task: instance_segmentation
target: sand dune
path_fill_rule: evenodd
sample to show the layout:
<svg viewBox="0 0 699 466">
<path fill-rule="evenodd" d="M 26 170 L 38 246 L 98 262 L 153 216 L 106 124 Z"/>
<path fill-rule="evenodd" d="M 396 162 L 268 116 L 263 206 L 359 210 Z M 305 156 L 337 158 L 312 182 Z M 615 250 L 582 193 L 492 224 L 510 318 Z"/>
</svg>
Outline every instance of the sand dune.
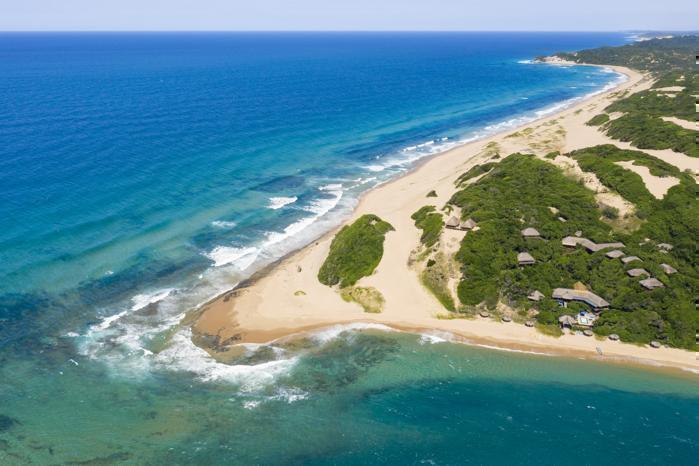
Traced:
<svg viewBox="0 0 699 466">
<path fill-rule="evenodd" d="M 519 151 L 530 152 L 542 157 L 552 150 L 566 151 L 614 141 L 584 123 L 607 106 L 618 91 L 647 89 L 650 83 L 646 77 L 632 70 L 616 67 L 618 71 L 625 73 L 630 79 L 615 90 L 595 96 L 573 107 L 522 128 L 459 147 L 434 157 L 404 176 L 366 193 L 348 222 L 366 213 L 376 214 L 396 228 L 386 235 L 384 256 L 374 275 L 361 279 L 358 285 L 378 288 L 386 300 L 383 313 L 366 315 L 358 304 L 344 302 L 336 291 L 319 283 L 316 275 L 326 256 L 335 231 L 282 260 L 268 271 L 261 273 L 247 286 L 225 295 L 204 306 L 193 327 L 197 335 L 210 335 L 208 348 L 214 356 L 223 357 L 228 343 L 247 342 L 265 342 L 294 333 L 340 323 L 359 322 L 376 322 L 407 330 L 433 329 L 451 333 L 472 342 L 509 348 L 531 349 L 550 353 L 641 362 L 699 370 L 699 362 L 692 352 L 668 348 L 654 349 L 574 335 L 553 338 L 519 324 L 497 322 L 487 319 L 443 319 L 446 311 L 421 284 L 415 271 L 408 266 L 410 252 L 419 245 L 419 233 L 409 216 L 424 205 L 431 204 L 441 208 L 455 191 L 454 180 L 472 166 L 491 160 L 491 152 L 484 148 L 490 143 L 498 143 L 502 155 Z M 699 168 L 699 160 L 684 156 L 688 160 L 676 166 Z M 426 199 L 426 193 L 435 189 L 439 197 Z"/>
</svg>

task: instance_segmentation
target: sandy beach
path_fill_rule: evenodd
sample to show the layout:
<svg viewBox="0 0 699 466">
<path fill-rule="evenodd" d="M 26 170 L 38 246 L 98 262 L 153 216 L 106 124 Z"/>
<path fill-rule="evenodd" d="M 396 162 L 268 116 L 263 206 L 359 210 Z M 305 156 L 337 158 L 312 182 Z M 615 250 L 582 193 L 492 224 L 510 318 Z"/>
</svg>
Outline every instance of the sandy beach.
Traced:
<svg viewBox="0 0 699 466">
<path fill-rule="evenodd" d="M 618 208 L 622 213 L 634 208 L 617 194 L 609 192 L 592 174 L 582 173 L 574 160 L 563 156 L 550 160 L 543 157 L 553 151 L 566 152 L 584 147 L 610 143 L 622 148 L 633 149 L 629 144 L 611 140 L 596 128 L 584 124 L 593 116 L 599 113 L 620 94 L 647 89 L 652 83 L 648 77 L 631 69 L 609 66 L 629 78 L 616 88 L 591 97 L 557 113 L 515 129 L 464 145 L 433 157 L 399 178 L 367 192 L 346 222 L 351 222 L 363 214 L 372 213 L 391 223 L 396 230 L 387 234 L 382 261 L 373 275 L 361 279 L 357 285 L 377 288 L 385 298 L 384 310 L 378 314 L 366 314 L 358 304 L 343 301 L 337 291 L 319 283 L 317 273 L 326 256 L 336 229 L 256 275 L 250 281 L 206 304 L 193 315 L 193 330 L 195 341 L 221 360 L 235 344 L 243 342 L 264 343 L 296 333 L 333 325 L 355 323 L 378 323 L 402 330 L 444 334 L 449 338 L 474 344 L 536 352 L 680 368 L 699 373 L 699 360 L 696 353 L 672 348 L 655 349 L 579 335 L 569 334 L 556 338 L 514 322 L 506 323 L 487 318 L 446 318 L 448 313 L 420 282 L 417 271 L 411 264 L 411 252 L 418 248 L 420 233 L 409 216 L 424 205 L 443 206 L 455 191 L 454 180 L 471 167 L 492 160 L 494 147 L 503 156 L 517 152 L 532 153 L 583 179 L 586 185 L 595 191 L 598 201 Z M 650 154 L 680 168 L 699 173 L 699 160 L 668 150 L 645 150 Z M 653 177 L 647 170 L 637 169 L 655 197 L 661 197 L 675 183 L 670 179 Z M 464 233 L 446 229 L 442 236 L 441 247 L 447 252 L 455 252 Z M 425 198 L 432 189 L 436 191 L 437 198 Z"/>
</svg>

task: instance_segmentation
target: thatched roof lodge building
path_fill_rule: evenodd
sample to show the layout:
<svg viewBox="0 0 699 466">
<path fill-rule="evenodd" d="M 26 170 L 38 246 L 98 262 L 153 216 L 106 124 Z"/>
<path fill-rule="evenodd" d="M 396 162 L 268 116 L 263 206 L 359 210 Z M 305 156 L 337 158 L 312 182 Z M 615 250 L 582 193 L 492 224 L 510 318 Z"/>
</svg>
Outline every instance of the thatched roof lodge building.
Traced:
<svg viewBox="0 0 699 466">
<path fill-rule="evenodd" d="M 529 227 L 522 230 L 521 233 L 524 238 L 540 239 L 541 237 L 539 232 L 535 228 Z"/>
<path fill-rule="evenodd" d="M 533 256 L 532 256 L 527 252 L 520 252 L 517 256 L 517 260 L 519 265 L 530 265 L 535 264 L 536 261 Z"/>
<path fill-rule="evenodd" d="M 651 290 L 664 287 L 664 284 L 657 279 L 655 278 L 649 278 L 639 281 L 640 285 L 649 290 Z"/>
<path fill-rule="evenodd" d="M 614 259 L 619 258 L 623 256 L 624 256 L 624 252 L 620 251 L 622 250 L 615 249 L 615 250 L 610 251 L 605 254 L 607 258 Z"/>
<path fill-rule="evenodd" d="M 567 307 L 567 302 L 574 301 L 582 302 L 591 306 L 594 310 L 603 309 L 609 307 L 609 303 L 599 296 L 591 292 L 562 288 L 557 288 L 553 290 L 552 297 L 565 307 Z"/>
<path fill-rule="evenodd" d="M 628 257 L 624 257 L 621 259 L 622 263 L 627 264 L 633 261 L 643 261 L 637 256 L 626 256 Z"/>
<path fill-rule="evenodd" d="M 657 248 L 664 252 L 668 252 L 672 250 L 674 248 L 673 245 L 666 243 L 659 243 L 657 246 Z"/>
<path fill-rule="evenodd" d="M 532 301 L 538 302 L 546 296 L 538 290 L 536 290 L 534 291 L 528 295 L 528 299 Z"/>
<path fill-rule="evenodd" d="M 665 273 L 669 275 L 672 274 L 677 273 L 677 271 L 675 268 L 668 264 L 663 263 L 659 265 Z"/>
<path fill-rule="evenodd" d="M 477 223 L 472 219 L 470 218 L 460 224 L 459 228 L 462 230 L 471 230 L 477 226 Z"/>
<path fill-rule="evenodd" d="M 647 270 L 640 268 L 633 268 L 635 269 L 631 269 L 626 272 L 630 277 L 638 277 L 643 275 L 650 276 L 650 274 Z"/>
<path fill-rule="evenodd" d="M 458 229 L 459 227 L 459 221 L 457 217 L 453 216 L 449 218 L 445 224 L 445 228 Z"/>
<path fill-rule="evenodd" d="M 562 245 L 568 247 L 575 247 L 581 245 L 590 252 L 595 252 L 600 251 L 604 249 L 615 248 L 622 248 L 626 246 L 621 242 L 607 243 L 595 243 L 589 239 L 575 236 L 567 236 L 562 239 Z"/>
</svg>

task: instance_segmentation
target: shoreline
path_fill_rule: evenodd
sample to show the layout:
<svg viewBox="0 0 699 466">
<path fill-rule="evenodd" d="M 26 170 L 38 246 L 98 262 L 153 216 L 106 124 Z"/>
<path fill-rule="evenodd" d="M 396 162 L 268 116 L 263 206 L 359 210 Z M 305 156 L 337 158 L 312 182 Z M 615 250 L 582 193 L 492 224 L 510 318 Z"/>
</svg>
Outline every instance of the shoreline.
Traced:
<svg viewBox="0 0 699 466">
<path fill-rule="evenodd" d="M 584 124 L 590 116 L 600 112 L 618 93 L 651 85 L 645 74 L 623 67 L 603 65 L 588 65 L 605 67 L 626 76 L 626 80 L 609 89 L 591 95 L 551 114 L 424 158 L 405 172 L 361 194 L 354 209 L 340 224 L 304 246 L 289 253 L 252 274 L 252 276 L 193 310 L 188 319 L 197 343 L 219 360 L 239 343 L 266 343 L 296 334 L 338 325 L 363 323 L 378 324 L 413 333 L 446 332 L 464 340 L 463 343 L 509 351 L 540 352 L 548 355 L 575 357 L 644 366 L 683 369 L 684 373 L 699 373 L 699 361 L 693 352 L 668 348 L 654 349 L 571 334 L 556 338 L 515 323 L 506 324 L 489 319 L 439 318 L 447 313 L 422 286 L 415 271 L 403 259 L 418 243 L 419 233 L 412 223 L 409 214 L 426 204 L 443 205 L 454 190 L 453 179 L 470 168 L 492 158 L 480 147 L 495 143 L 506 147 L 505 154 L 522 151 L 521 141 L 507 140 L 526 128 L 535 127 L 545 133 L 548 127 L 560 125 L 567 135 L 561 143 L 561 154 L 580 147 L 597 145 L 594 140 L 607 138 Z M 315 275 L 325 257 L 330 242 L 338 230 L 361 215 L 372 212 L 393 224 L 397 231 L 387 234 L 384 256 L 374 275 L 361 279 L 359 285 L 376 286 L 386 296 L 386 307 L 381 314 L 365 314 L 356 304 L 344 302 L 334 290 L 319 283 Z M 424 194 L 437 187 L 438 198 L 426 199 Z M 557 61 L 552 65 L 581 65 Z"/>
</svg>

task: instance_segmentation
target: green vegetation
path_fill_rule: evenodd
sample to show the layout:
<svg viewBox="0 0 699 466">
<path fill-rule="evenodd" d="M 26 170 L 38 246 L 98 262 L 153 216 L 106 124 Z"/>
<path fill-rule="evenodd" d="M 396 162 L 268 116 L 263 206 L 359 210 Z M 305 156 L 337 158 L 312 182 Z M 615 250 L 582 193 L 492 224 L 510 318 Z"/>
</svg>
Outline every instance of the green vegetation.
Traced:
<svg viewBox="0 0 699 466">
<path fill-rule="evenodd" d="M 602 220 L 593 193 L 552 165 L 531 156 L 516 154 L 507 157 L 486 176 L 456 193 L 450 201 L 479 223 L 480 229 L 465 236 L 456 257 L 462 266 L 462 279 L 458 287 L 459 300 L 467 306 L 484 304 L 492 309 L 499 300 L 522 310 L 532 306 L 526 295 L 538 289 L 547 297 L 538 303 L 537 326 L 553 333 L 559 315 L 576 313 L 575 306 L 564 309 L 549 297 L 555 287 L 571 287 L 579 281 L 611 303 L 609 310 L 603 311 L 594 329 L 600 335 L 619 334 L 624 341 L 648 343 L 652 338 L 677 347 L 696 349 L 695 332 L 699 325 L 699 314 L 693 301 L 699 294 L 699 253 L 695 243 L 699 235 L 699 190 L 692 177 L 661 161 L 637 151 L 623 151 L 611 146 L 601 146 L 571 153 L 585 170 L 594 171 L 602 180 L 641 204 L 647 219 L 636 231 L 630 234 L 616 233 Z M 636 265 L 606 258 L 603 251 L 591 254 L 583 248 L 567 249 L 559 242 L 562 237 L 580 230 L 592 241 L 623 241 L 625 254 L 641 256 L 644 268 L 666 284 L 665 288 L 647 291 L 638 284 L 638 280 L 627 276 L 624 270 Z M 680 184 L 670 189 L 664 199 L 657 200 L 638 184 L 634 173 L 614 165 L 618 160 L 633 160 L 635 164 L 647 166 L 654 175 L 669 174 L 680 178 Z M 526 267 L 517 267 L 516 253 L 526 250 L 537 259 L 537 264 Z M 519 231 L 528 225 L 538 229 L 545 240 L 524 240 Z M 659 267 L 659 263 L 669 263 L 681 272 L 666 276 Z M 667 241 L 676 247 L 668 254 L 660 253 L 655 244 Z M 565 223 L 556 219 L 559 215 L 567 219 Z M 555 213 L 548 207 L 554 207 L 561 213 Z"/>
<path fill-rule="evenodd" d="M 699 158 L 699 148 L 696 143 L 699 132 L 687 129 L 670 122 L 663 121 L 660 117 L 674 117 L 695 122 L 696 114 L 695 103 L 699 90 L 699 76 L 694 72 L 696 51 L 699 50 L 699 36 L 694 35 L 644 41 L 620 47 L 607 47 L 576 52 L 557 54 L 565 59 L 587 63 L 620 65 L 652 72 L 656 81 L 651 89 L 626 96 L 614 102 L 605 109 L 606 112 L 620 112 L 626 115 L 611 121 L 603 121 L 600 115 L 594 117 L 587 123 L 591 125 L 604 125 L 604 129 L 610 137 L 627 142 L 641 149 L 669 149 Z M 668 92 L 665 88 L 672 88 Z"/>
<path fill-rule="evenodd" d="M 626 66 L 637 69 L 663 73 L 673 70 L 691 70 L 694 65 L 696 52 L 699 48 L 699 36 L 680 36 L 667 39 L 654 39 L 617 47 L 605 47 L 580 51 L 572 53 L 557 53 L 561 58 L 580 63 Z"/>
<path fill-rule="evenodd" d="M 462 186 L 466 182 L 471 179 L 484 174 L 490 171 L 496 164 L 495 162 L 487 162 L 487 163 L 476 165 L 471 168 L 466 172 L 459 176 L 456 181 L 456 186 Z"/>
<path fill-rule="evenodd" d="M 587 122 L 586 125 L 591 126 L 599 126 L 603 124 L 608 122 L 610 118 L 608 114 L 603 113 L 601 114 L 596 115 Z"/>
<path fill-rule="evenodd" d="M 421 241 L 425 246 L 430 247 L 438 242 L 443 226 L 442 215 L 436 211 L 435 206 L 424 206 L 413 214 L 410 216 L 415 222 L 416 227 L 423 230 L 421 237 Z"/>
<path fill-rule="evenodd" d="M 333 240 L 330 247 L 330 251 L 318 274 L 319 282 L 329 286 L 338 285 L 342 288 L 354 285 L 360 278 L 371 275 L 381 260 L 383 253 L 383 246 L 385 234 L 389 231 L 394 230 L 392 226 L 375 215 L 367 214 L 356 220 L 353 224 L 343 227 Z"/>
<path fill-rule="evenodd" d="M 432 190 L 425 196 L 429 198 L 432 197 L 437 197 L 437 194 L 435 190 Z"/>
<path fill-rule="evenodd" d="M 341 294 L 342 299 L 348 302 L 355 302 L 361 306 L 366 313 L 378 313 L 382 312 L 385 301 L 382 294 L 375 288 L 371 287 L 350 287 L 342 289 Z"/>
<path fill-rule="evenodd" d="M 448 260 L 444 254 L 440 252 L 435 255 L 434 259 L 429 260 L 425 269 L 422 273 L 420 278 L 423 284 L 437 299 L 447 310 L 453 311 L 456 309 L 454 301 L 448 286 L 449 278 L 450 277 Z"/>
<path fill-rule="evenodd" d="M 294 292 L 294 296 L 304 296 L 307 294 L 302 290 L 298 290 Z"/>
<path fill-rule="evenodd" d="M 699 136 L 699 132 L 687 129 L 670 122 L 666 122 L 659 118 L 639 113 L 630 113 L 610 122 L 606 127 L 608 136 L 629 143 L 641 149 L 670 149 L 694 157 L 699 157 L 699 148 L 695 138 Z"/>
</svg>

